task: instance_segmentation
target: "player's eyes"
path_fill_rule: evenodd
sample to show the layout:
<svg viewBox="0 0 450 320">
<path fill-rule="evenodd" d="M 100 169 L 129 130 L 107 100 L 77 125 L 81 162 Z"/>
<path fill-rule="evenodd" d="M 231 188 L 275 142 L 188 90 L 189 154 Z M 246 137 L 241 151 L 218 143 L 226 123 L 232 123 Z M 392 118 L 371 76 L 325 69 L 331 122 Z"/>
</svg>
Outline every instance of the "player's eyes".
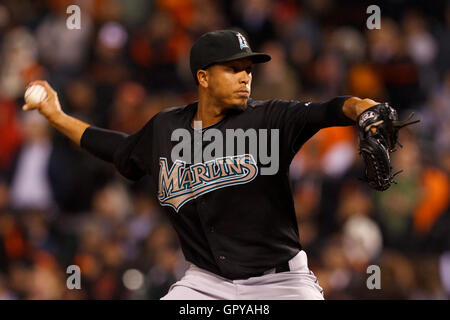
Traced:
<svg viewBox="0 0 450 320">
<path fill-rule="evenodd" d="M 234 73 L 241 72 L 239 71 L 245 70 L 237 67 L 229 67 L 228 69 Z M 252 67 L 248 67 L 250 68 L 246 68 L 245 71 L 250 74 L 252 71 Z"/>
</svg>

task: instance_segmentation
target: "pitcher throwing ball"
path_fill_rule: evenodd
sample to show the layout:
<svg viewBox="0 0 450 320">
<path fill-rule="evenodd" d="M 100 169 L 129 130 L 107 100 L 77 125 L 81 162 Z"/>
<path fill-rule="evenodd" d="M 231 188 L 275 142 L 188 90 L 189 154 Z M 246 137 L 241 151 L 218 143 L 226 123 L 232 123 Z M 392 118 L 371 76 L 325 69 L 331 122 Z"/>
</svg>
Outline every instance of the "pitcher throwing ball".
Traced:
<svg viewBox="0 0 450 320">
<path fill-rule="evenodd" d="M 340 96 L 323 103 L 278 100 L 258 101 L 250 99 L 253 64 L 269 62 L 270 58 L 267 54 L 252 52 L 243 34 L 230 30 L 221 30 L 205 34 L 196 41 L 190 52 L 190 67 L 198 88 L 198 101 L 158 113 L 137 133 L 129 135 L 92 126 L 62 112 L 56 92 L 44 80 L 29 83 L 42 85 L 46 91 L 46 99 L 36 104 L 23 106 L 24 110 L 37 109 L 57 129 L 90 153 L 114 165 L 123 176 L 134 181 L 148 174 L 157 193 L 153 195 L 163 208 L 177 233 L 184 255 L 190 266 L 183 278 L 174 284 L 162 299 L 324 299 L 323 293 L 314 274 L 309 270 L 306 252 L 302 250 L 288 177 L 289 166 L 293 158 L 303 144 L 323 127 L 357 125 L 360 141 L 360 151 L 366 164 L 365 174 L 370 185 L 377 190 L 385 190 L 393 181 L 389 154 L 395 150 L 398 129 L 409 123 L 398 121 L 396 111 L 387 104 L 348 96 Z"/>
</svg>

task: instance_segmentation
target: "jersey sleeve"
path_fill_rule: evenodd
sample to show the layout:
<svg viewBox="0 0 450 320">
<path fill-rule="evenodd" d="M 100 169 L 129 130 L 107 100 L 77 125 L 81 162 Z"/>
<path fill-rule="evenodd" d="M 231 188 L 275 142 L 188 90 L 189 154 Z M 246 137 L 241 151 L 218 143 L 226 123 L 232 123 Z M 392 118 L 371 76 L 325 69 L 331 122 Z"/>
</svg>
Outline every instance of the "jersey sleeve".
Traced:
<svg viewBox="0 0 450 320">
<path fill-rule="evenodd" d="M 131 180 L 138 180 L 147 172 L 147 168 L 146 164 L 148 160 L 146 156 L 151 149 L 151 141 L 152 119 L 140 130 L 134 134 L 128 135 L 121 132 L 99 128 L 95 126 L 91 126 L 87 128 L 81 137 L 80 146 L 93 155 L 107 162 L 113 163 L 119 172 L 125 177 Z"/>
<path fill-rule="evenodd" d="M 152 146 L 153 130 L 153 117 L 144 127 L 137 132 L 125 138 L 116 149 L 113 156 L 113 163 L 120 174 L 129 179 L 134 181 L 138 180 L 147 173 L 150 173 L 150 166 Z"/>
<path fill-rule="evenodd" d="M 80 142 L 80 146 L 87 151 L 93 155 L 107 162 L 112 163 L 117 146 L 121 144 L 125 140 L 128 135 L 124 134 L 125 133 L 105 129 L 94 126 L 89 126 L 84 132 L 81 138 Z"/>
<path fill-rule="evenodd" d="M 307 125 L 316 129 L 320 129 L 329 127 L 340 126 L 347 126 L 354 125 L 355 121 L 347 117 L 344 113 L 342 107 L 345 101 L 352 96 L 340 96 L 325 102 L 319 103 L 313 102 L 309 104 L 309 108 L 307 120 Z"/>
<path fill-rule="evenodd" d="M 283 139 L 283 144 L 291 155 L 295 154 L 303 144 L 322 128 L 337 126 L 347 126 L 352 125 L 356 122 L 345 116 L 342 110 L 342 107 L 346 99 L 350 98 L 350 96 L 340 96 L 325 102 L 308 102 L 292 101 L 274 100 L 269 104 L 268 109 L 269 126 L 272 128 L 280 128 L 281 135 L 280 138 Z"/>
</svg>

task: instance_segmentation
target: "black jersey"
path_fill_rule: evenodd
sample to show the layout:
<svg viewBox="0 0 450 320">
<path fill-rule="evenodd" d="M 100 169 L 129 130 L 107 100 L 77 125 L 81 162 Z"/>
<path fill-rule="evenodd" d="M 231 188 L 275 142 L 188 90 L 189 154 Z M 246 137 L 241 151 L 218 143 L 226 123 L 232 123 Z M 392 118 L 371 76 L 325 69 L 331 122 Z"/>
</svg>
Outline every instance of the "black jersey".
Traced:
<svg viewBox="0 0 450 320">
<path fill-rule="evenodd" d="M 220 122 L 198 131 L 192 128 L 192 122 L 197 109 L 197 103 L 162 111 L 155 116 L 137 133 L 123 138 L 115 150 L 112 159 L 119 172 L 129 179 L 136 180 L 145 175 L 149 175 L 157 194 L 153 195 L 161 205 L 177 233 L 186 260 L 199 267 L 229 279 L 242 279 L 259 274 L 290 259 L 301 250 L 295 211 L 289 181 L 289 166 L 296 153 L 307 140 L 323 127 L 351 125 L 355 123 L 342 113 L 342 104 L 349 97 L 338 97 L 323 103 L 273 100 L 259 101 L 249 99 L 245 109 L 228 113 Z M 189 133 L 193 139 L 187 143 L 192 147 L 179 151 L 180 159 L 174 157 L 173 150 L 180 147 L 180 135 L 173 134 L 177 130 L 182 133 Z M 220 150 L 220 145 L 226 146 L 230 139 L 237 139 L 230 132 L 247 133 L 240 148 L 236 142 L 231 149 Z M 96 127 L 89 127 L 82 136 L 81 146 L 86 147 L 96 134 Z M 214 141 L 219 148 L 210 153 L 212 157 L 199 162 L 195 161 L 197 153 L 204 154 Z M 273 164 L 266 163 L 268 154 L 277 159 L 276 170 L 263 170 Z M 215 138 L 204 139 L 214 130 Z M 267 155 L 259 154 L 263 148 Z M 221 133 L 221 141 L 216 141 Z"/>
</svg>

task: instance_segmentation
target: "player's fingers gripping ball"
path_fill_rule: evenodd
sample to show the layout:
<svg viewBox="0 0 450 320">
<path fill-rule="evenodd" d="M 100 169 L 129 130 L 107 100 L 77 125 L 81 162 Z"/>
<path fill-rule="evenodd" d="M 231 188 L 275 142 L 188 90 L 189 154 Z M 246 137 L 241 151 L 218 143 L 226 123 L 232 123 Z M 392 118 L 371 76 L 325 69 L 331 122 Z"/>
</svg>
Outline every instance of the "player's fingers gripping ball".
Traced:
<svg viewBox="0 0 450 320">
<path fill-rule="evenodd" d="M 398 131 L 404 127 L 418 122 L 421 120 L 409 121 L 415 113 L 411 113 L 406 120 L 399 121 L 396 110 L 386 103 L 381 103 L 366 110 L 359 115 L 357 121 L 358 134 L 360 145 L 359 154 L 362 155 L 365 165 L 365 179 L 371 187 L 379 191 L 383 191 L 389 188 L 394 181 L 393 179 L 400 171 L 394 174 L 391 164 L 390 154 L 396 150 L 395 145 L 402 145 L 398 141 Z"/>
<path fill-rule="evenodd" d="M 30 85 L 25 92 L 24 97 L 26 104 L 24 108 L 24 110 L 34 109 L 35 108 L 46 99 L 47 95 L 46 89 L 41 85 L 37 84 L 33 85 Z"/>
</svg>

